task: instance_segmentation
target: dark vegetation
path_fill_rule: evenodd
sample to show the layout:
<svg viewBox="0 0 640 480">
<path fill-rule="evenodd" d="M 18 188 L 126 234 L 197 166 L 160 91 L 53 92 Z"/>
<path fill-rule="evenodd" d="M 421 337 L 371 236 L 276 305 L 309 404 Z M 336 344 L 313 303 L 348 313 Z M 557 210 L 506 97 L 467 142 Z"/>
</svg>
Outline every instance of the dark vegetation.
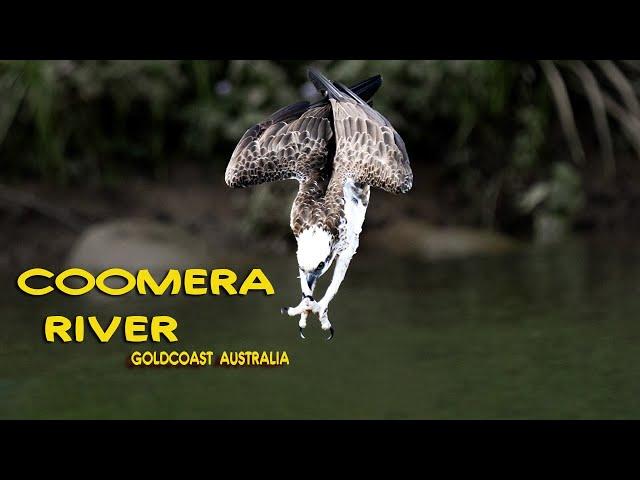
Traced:
<svg viewBox="0 0 640 480">
<path fill-rule="evenodd" d="M 637 93 L 640 89 L 640 64 L 632 61 L 315 61 L 27 61 L 0 63 L 0 179 L 6 190 L 0 197 L 0 208 L 7 208 L 25 183 L 53 186 L 62 190 L 79 185 L 101 193 L 139 176 L 158 183 L 170 183 L 181 167 L 196 165 L 205 175 L 200 178 L 221 188 L 219 179 L 236 141 L 248 127 L 283 105 L 314 96 L 314 90 L 306 81 L 306 69 L 311 63 L 346 84 L 380 72 L 385 81 L 373 104 L 388 117 L 406 141 L 419 186 L 415 193 L 433 206 L 430 221 L 486 227 L 521 236 L 538 235 L 551 221 L 573 230 L 593 231 L 610 230 L 631 231 L 640 227 L 635 211 L 640 201 L 640 109 Z M 423 211 L 409 210 L 408 215 L 424 215 Z"/>
</svg>

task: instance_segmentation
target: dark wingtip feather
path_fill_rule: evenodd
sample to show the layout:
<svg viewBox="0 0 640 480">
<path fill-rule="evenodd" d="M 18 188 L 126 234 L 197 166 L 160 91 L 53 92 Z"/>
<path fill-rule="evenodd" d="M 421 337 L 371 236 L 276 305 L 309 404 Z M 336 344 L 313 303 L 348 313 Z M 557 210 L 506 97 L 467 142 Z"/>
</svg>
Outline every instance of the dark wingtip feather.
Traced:
<svg viewBox="0 0 640 480">
<path fill-rule="evenodd" d="M 382 84 L 382 75 L 376 75 L 351 86 L 350 89 L 354 92 L 361 98 L 366 101 L 370 100 L 380 87 Z M 340 85 L 336 82 L 333 83 L 338 86 Z"/>
<path fill-rule="evenodd" d="M 346 98 L 342 94 L 331 81 L 317 70 L 313 68 L 309 68 L 308 73 L 308 78 L 320 93 L 324 90 L 330 98 L 334 98 L 340 100 Z"/>
<path fill-rule="evenodd" d="M 283 107 L 271 115 L 268 120 L 272 123 L 276 123 L 298 117 L 309 108 L 310 104 L 308 101 L 302 101 L 291 105 Z"/>
<path fill-rule="evenodd" d="M 375 94 L 382 84 L 382 75 L 377 75 L 359 82 L 351 86 L 350 89 L 363 99 L 371 106 L 372 102 L 371 98 Z M 312 104 L 310 108 L 326 105 L 328 101 L 325 95 L 327 91 L 323 88 L 321 92 L 323 94 L 324 98 Z M 338 89 L 341 84 L 338 82 L 332 82 Z"/>
</svg>

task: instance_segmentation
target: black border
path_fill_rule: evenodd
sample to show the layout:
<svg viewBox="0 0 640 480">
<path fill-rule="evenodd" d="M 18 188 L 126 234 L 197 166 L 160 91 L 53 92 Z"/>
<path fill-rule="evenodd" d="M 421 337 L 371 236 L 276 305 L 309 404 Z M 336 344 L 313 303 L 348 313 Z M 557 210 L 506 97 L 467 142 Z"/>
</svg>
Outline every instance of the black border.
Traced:
<svg viewBox="0 0 640 480">
<path fill-rule="evenodd" d="M 396 2 L 387 3 L 365 10 L 365 4 L 340 4 L 339 11 L 323 4 L 271 4 L 263 6 L 262 11 L 249 4 L 208 5 L 211 11 L 188 6 L 175 10 L 156 8 L 121 11 L 114 9 L 102 11 L 91 17 L 49 17 L 46 12 L 26 17 L 7 14 L 0 30 L 0 59 L 84 58 L 155 59 L 424 59 L 455 59 L 612 58 L 640 58 L 640 43 L 637 39 L 636 16 L 601 5 L 590 19 L 587 5 L 565 12 L 558 5 L 522 4 L 501 7 L 458 5 L 433 6 L 430 2 L 411 10 Z"/>
<path fill-rule="evenodd" d="M 176 435 L 189 436 L 212 435 L 227 442 L 264 439 L 265 448 L 287 439 L 315 439 L 320 442 L 329 437 L 333 445 L 352 442 L 357 435 L 362 443 L 373 445 L 383 442 L 411 443 L 417 442 L 423 445 L 434 443 L 459 447 L 474 446 L 480 449 L 484 447 L 490 435 L 495 443 L 490 447 L 513 448 L 519 449 L 531 442 L 544 441 L 539 447 L 549 448 L 553 446 L 564 447 L 570 444 L 576 447 L 592 448 L 597 445 L 614 445 L 631 440 L 629 447 L 634 448 L 640 429 L 640 421 L 634 420 L 2 420 L 0 424 L 5 438 L 40 438 L 44 441 L 48 441 L 62 430 L 67 434 L 88 440 L 110 439 L 112 435 L 128 435 L 134 431 L 152 441 L 158 436 L 166 435 L 170 437 Z"/>
<path fill-rule="evenodd" d="M 154 470 L 164 473 L 171 471 L 187 477 L 195 468 L 219 476 L 227 473 L 223 466 L 230 466 L 232 475 L 279 473 L 283 470 L 303 474 L 308 471 L 331 475 L 342 474 L 354 468 L 361 474 L 365 471 L 402 478 L 409 474 L 438 478 L 463 472 L 482 476 L 492 473 L 507 473 L 510 478 L 557 476 L 563 468 L 568 473 L 588 472 L 592 477 L 599 467 L 609 478 L 616 469 L 635 469 L 636 446 L 640 425 L 638 421 L 380 421 L 359 420 L 339 421 L 16 421 L 1 421 L 4 459 L 32 457 L 30 464 L 21 463 L 21 467 L 46 466 L 64 473 L 84 463 L 94 471 L 116 470 L 123 474 L 138 470 L 147 474 Z"/>
</svg>

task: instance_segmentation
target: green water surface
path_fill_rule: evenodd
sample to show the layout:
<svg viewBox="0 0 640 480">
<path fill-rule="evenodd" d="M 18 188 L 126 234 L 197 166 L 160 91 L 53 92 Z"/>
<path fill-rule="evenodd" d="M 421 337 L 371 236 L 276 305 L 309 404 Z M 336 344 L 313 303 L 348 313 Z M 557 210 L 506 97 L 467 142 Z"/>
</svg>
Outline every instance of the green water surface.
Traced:
<svg viewBox="0 0 640 480">
<path fill-rule="evenodd" d="M 123 297 L 99 301 L 58 296 L 30 297 L 16 290 L 14 276 L 7 276 L 0 306 L 0 418 L 268 418 L 449 419 L 472 418 L 640 418 L 640 254 L 633 249 L 571 244 L 549 249 L 533 249 L 504 256 L 426 263 L 358 254 L 329 313 L 337 331 L 333 341 L 326 342 L 315 318 L 309 324 L 306 341 L 297 337 L 297 319 L 280 316 L 279 308 L 300 299 L 294 257 L 258 262 L 275 286 L 277 295 L 250 294 L 246 297 Z M 44 318 L 49 314 L 76 315 L 171 315 L 179 321 L 178 343 L 132 345 L 123 341 L 120 333 L 109 344 L 99 344 L 90 334 L 83 344 L 47 344 L 43 339 Z M 287 351 L 292 365 L 280 368 L 127 369 L 126 356 L 136 349 Z M 244 273 L 248 266 L 227 265 L 219 258 L 211 266 L 228 266 Z"/>
</svg>

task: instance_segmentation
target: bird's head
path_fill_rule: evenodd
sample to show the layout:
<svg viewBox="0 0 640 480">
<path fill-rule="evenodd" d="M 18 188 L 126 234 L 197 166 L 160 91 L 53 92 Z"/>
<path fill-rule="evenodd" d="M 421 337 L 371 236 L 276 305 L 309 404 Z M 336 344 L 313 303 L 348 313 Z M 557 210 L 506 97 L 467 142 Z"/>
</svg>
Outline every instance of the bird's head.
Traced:
<svg viewBox="0 0 640 480">
<path fill-rule="evenodd" d="M 329 269 L 335 257 L 335 240 L 329 232 L 323 229 L 315 227 L 312 227 L 301 232 L 297 238 L 297 258 L 301 274 L 305 276 L 306 281 L 310 288 L 311 288 L 315 281 Z"/>
</svg>

